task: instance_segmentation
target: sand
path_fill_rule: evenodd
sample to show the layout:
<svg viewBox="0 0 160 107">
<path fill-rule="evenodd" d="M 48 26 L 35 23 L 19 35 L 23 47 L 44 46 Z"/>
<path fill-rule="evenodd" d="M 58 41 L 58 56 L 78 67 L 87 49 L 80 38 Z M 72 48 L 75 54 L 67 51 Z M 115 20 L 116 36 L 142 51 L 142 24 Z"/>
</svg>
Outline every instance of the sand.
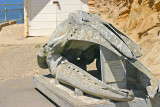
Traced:
<svg viewBox="0 0 160 107">
<path fill-rule="evenodd" d="M 50 73 L 48 69 L 41 69 L 37 64 L 37 54 L 40 48 L 40 46 L 48 41 L 49 37 L 32 37 L 26 38 L 24 35 L 24 25 L 22 24 L 14 24 L 16 25 L 12 25 L 5 27 L 4 26 L 0 32 L 0 107 L 38 107 L 36 106 L 42 107 L 46 107 L 44 106 L 51 107 L 55 107 L 56 105 L 55 103 L 51 102 L 44 96 L 36 90 L 34 85 L 32 81 L 33 75 L 38 74 L 46 74 Z"/>
<path fill-rule="evenodd" d="M 90 10 L 91 12 L 99 14 L 102 18 L 104 20 L 112 24 L 122 32 L 125 34 L 141 47 L 141 50 L 143 54 L 144 55 L 138 59 L 153 73 L 158 77 L 160 76 L 160 68 L 159 70 L 160 62 L 160 40 L 158 34 L 160 30 L 160 28 L 158 24 L 160 21 L 160 2 L 155 3 L 157 2 L 146 0 L 131 0 L 133 1 L 125 0 L 89 0 L 90 6 Z"/>
</svg>

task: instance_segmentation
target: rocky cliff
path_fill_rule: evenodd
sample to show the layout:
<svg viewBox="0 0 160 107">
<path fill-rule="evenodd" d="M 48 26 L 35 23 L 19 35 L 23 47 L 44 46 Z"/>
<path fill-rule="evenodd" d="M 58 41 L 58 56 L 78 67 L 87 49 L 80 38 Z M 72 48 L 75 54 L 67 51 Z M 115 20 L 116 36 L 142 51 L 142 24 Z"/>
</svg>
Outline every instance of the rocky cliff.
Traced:
<svg viewBox="0 0 160 107">
<path fill-rule="evenodd" d="M 159 25 L 160 19 L 160 0 L 89 0 L 90 10 L 90 12 L 99 14 L 104 20 L 108 22 L 113 24 L 115 27 L 119 29 L 128 36 L 142 48 L 142 50 L 143 56 L 138 60 L 141 60 L 146 67 L 153 72 L 156 76 L 160 76 L 160 68 L 159 70 L 160 62 L 160 32 L 160 23 Z"/>
</svg>

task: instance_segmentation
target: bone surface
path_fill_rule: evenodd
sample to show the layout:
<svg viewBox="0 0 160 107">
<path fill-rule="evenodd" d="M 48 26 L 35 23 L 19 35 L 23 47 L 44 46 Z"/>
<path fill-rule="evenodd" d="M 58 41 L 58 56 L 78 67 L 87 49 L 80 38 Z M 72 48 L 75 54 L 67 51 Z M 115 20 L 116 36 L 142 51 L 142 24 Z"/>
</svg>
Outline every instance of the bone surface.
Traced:
<svg viewBox="0 0 160 107">
<path fill-rule="evenodd" d="M 48 67 L 54 79 L 55 78 L 60 82 L 69 85 L 78 89 L 85 93 L 95 96 L 107 99 L 119 101 L 129 101 L 134 99 L 134 93 L 127 89 L 120 89 L 116 87 L 112 87 L 93 76 L 86 71 L 86 65 L 90 64 L 97 58 L 97 69 L 100 70 L 100 60 L 99 62 L 100 56 L 100 46 L 104 47 L 104 49 L 108 50 L 114 56 L 120 60 L 126 61 L 126 74 L 131 80 L 137 79 L 135 80 L 139 85 L 135 84 L 134 88 L 142 90 L 147 91 L 146 97 L 148 94 L 152 99 L 156 95 L 159 88 L 159 82 L 149 70 L 142 64 L 136 59 L 142 55 L 139 45 L 137 45 L 130 39 L 124 34 L 110 24 L 103 21 L 98 15 L 89 13 L 82 11 L 76 11 L 69 14 L 68 18 L 60 24 L 58 26 L 51 36 L 50 40 L 42 47 L 38 55 L 38 63 L 40 67 L 44 68 Z M 110 60 L 114 60 L 112 56 Z"/>
</svg>

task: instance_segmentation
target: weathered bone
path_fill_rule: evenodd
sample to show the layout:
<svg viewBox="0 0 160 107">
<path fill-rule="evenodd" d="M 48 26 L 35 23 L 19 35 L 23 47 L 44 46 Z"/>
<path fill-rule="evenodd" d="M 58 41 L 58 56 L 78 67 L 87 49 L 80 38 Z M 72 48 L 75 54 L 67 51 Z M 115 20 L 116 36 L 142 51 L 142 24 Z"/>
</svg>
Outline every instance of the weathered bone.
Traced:
<svg viewBox="0 0 160 107">
<path fill-rule="evenodd" d="M 85 68 L 85 65 L 91 63 L 95 59 L 99 59 L 99 45 L 111 51 L 112 53 L 125 60 L 129 62 L 127 62 L 131 66 L 137 69 L 137 71 L 132 71 L 131 69 L 131 74 L 134 72 L 140 72 L 139 75 L 145 78 L 138 78 L 137 81 L 147 90 L 149 97 L 153 98 L 157 92 L 159 88 L 159 82 L 150 71 L 145 68 L 144 65 L 139 62 L 136 58 L 141 56 L 142 54 L 139 47 L 131 40 L 125 35 L 108 23 L 106 23 L 97 15 L 81 11 L 76 11 L 69 14 L 68 19 L 67 19 L 59 25 L 52 35 L 48 43 L 43 46 L 38 56 L 38 62 L 41 68 L 45 68 L 47 63 L 48 68 L 54 77 L 59 81 L 72 86 L 81 90 L 86 93 L 100 97 L 118 101 L 130 101 L 135 97 L 131 91 L 114 88 L 109 86 L 88 73 L 81 68 Z M 133 76 L 129 75 L 131 77 Z"/>
<path fill-rule="evenodd" d="M 118 89 L 108 86 L 104 83 L 96 78 L 92 76 L 88 73 L 77 66 L 69 62 L 63 57 L 59 55 L 53 55 L 54 59 L 56 58 L 56 60 L 52 61 L 54 62 L 49 64 L 52 64 L 48 66 L 53 67 L 55 68 L 52 68 L 56 71 L 56 79 L 57 79 L 61 82 L 72 86 L 80 89 L 84 92 L 89 93 L 89 94 L 104 98 L 107 98 L 112 100 L 123 101 L 129 101 L 134 99 L 134 97 L 133 93 L 127 90 L 124 90 L 122 91 Z M 52 75 L 55 75 L 55 72 L 54 74 L 51 70 Z"/>
</svg>

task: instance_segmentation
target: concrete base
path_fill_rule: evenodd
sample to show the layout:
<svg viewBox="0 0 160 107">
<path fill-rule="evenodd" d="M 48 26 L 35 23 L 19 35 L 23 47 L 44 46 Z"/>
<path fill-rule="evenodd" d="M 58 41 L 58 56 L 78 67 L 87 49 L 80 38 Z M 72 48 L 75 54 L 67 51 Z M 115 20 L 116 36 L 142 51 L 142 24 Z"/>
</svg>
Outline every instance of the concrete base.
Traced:
<svg viewBox="0 0 160 107">
<path fill-rule="evenodd" d="M 56 83 L 54 78 L 53 78 L 49 75 L 43 75 L 45 76 L 40 75 L 36 75 L 33 77 L 33 81 L 37 89 L 39 90 L 56 103 L 60 106 L 63 107 L 89 107 L 87 106 L 92 107 L 159 107 L 158 105 L 160 104 L 158 100 L 154 102 L 147 98 L 146 99 L 134 97 L 136 98 L 132 101 L 126 102 L 112 102 L 108 100 L 104 100 L 99 98 L 96 98 L 92 96 L 87 95 L 87 94 L 80 96 L 74 94 L 74 90 L 73 86 L 72 88 L 63 84 L 58 84 Z"/>
</svg>

